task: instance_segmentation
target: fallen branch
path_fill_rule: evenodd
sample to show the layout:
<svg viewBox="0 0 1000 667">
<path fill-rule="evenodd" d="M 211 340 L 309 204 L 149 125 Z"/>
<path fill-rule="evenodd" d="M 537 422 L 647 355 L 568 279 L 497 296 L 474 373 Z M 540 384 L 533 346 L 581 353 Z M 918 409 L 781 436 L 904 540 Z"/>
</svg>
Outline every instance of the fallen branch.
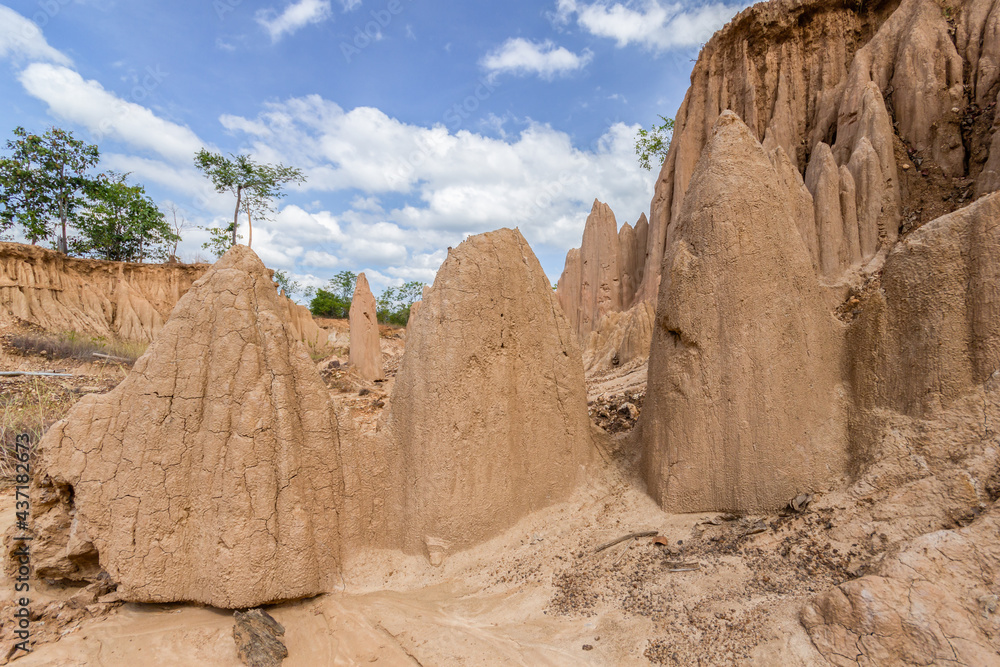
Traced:
<svg viewBox="0 0 1000 667">
<path fill-rule="evenodd" d="M 646 531 L 642 532 L 637 532 L 626 535 L 609 542 L 601 545 L 595 549 L 594 554 L 598 553 L 627 540 L 636 538 L 649 537 L 654 537 L 658 535 L 658 531 Z"/>
<path fill-rule="evenodd" d="M 45 377 L 73 377 L 73 375 L 69 374 L 45 372 L 35 372 L 16 371 L 12 372 L 0 372 L 0 377 L 36 376 Z"/>
<path fill-rule="evenodd" d="M 696 562 L 673 562 L 667 562 L 665 572 L 685 572 L 696 571 L 700 569 L 700 563 Z"/>
<path fill-rule="evenodd" d="M 131 359 L 104 354 L 95 352 L 92 356 L 106 360 L 124 363 L 134 363 Z"/>
</svg>

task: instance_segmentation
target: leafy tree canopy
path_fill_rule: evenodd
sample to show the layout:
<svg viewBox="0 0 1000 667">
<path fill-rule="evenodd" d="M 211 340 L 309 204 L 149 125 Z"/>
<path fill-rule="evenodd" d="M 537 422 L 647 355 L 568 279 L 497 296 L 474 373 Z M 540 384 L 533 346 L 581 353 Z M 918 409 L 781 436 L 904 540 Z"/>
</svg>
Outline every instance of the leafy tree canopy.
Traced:
<svg viewBox="0 0 1000 667">
<path fill-rule="evenodd" d="M 194 164 L 213 184 L 217 192 L 232 194 L 236 199 L 233 222 L 225 231 L 230 234 L 230 246 L 238 242 L 237 229 L 241 211 L 246 212 L 249 232 L 248 245 L 252 245 L 252 216 L 264 217 L 272 211 L 273 201 L 284 196 L 283 186 L 291 182 L 305 182 L 305 177 L 300 169 L 279 164 L 256 163 L 250 156 L 232 154 L 228 157 L 202 149 L 195 155 Z M 214 238 L 205 247 L 216 252 L 218 243 Z"/>
<path fill-rule="evenodd" d="M 34 244 L 51 236 L 57 223 L 59 227 L 58 247 L 65 252 L 68 244 L 67 228 L 77 223 L 81 213 L 86 207 L 86 192 L 94 180 L 88 172 L 99 162 L 99 148 L 77 139 L 68 131 L 53 127 L 41 135 L 30 133 L 21 126 L 13 131 L 14 137 L 5 143 L 10 155 L 0 159 L 0 232 L 18 225 L 25 237 Z"/>
<path fill-rule="evenodd" d="M 635 149 L 641 167 L 647 170 L 651 169 L 653 163 L 660 166 L 664 162 L 671 143 L 674 126 L 674 119 L 662 116 L 658 117 L 664 122 L 659 125 L 654 125 L 648 130 L 640 128 L 637 133 Z"/>
<path fill-rule="evenodd" d="M 356 285 L 358 274 L 345 270 L 336 274 L 328 283 L 326 289 L 321 288 L 316 291 L 310 302 L 310 309 L 313 314 L 320 317 L 341 318 L 348 317 L 351 303 Z"/>
<path fill-rule="evenodd" d="M 110 173 L 88 183 L 86 189 L 88 200 L 75 225 L 80 235 L 70 239 L 70 248 L 75 253 L 112 261 L 143 261 L 148 258 L 164 262 L 171 251 L 171 247 L 179 237 L 174 232 L 162 213 L 148 196 L 141 185 L 129 185 L 126 180 L 127 175 Z"/>
<path fill-rule="evenodd" d="M 380 322 L 386 324 L 395 324 L 404 327 L 408 321 L 412 304 L 416 301 L 420 300 L 425 283 L 417 281 L 410 281 L 397 288 L 387 287 L 376 301 L 377 305 L 377 317 Z"/>
</svg>

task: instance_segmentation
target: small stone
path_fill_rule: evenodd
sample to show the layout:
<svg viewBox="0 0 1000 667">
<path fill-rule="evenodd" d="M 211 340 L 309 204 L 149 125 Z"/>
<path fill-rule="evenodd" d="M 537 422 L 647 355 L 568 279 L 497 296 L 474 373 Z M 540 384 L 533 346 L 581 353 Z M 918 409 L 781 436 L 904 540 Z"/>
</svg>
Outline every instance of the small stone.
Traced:
<svg viewBox="0 0 1000 667">
<path fill-rule="evenodd" d="M 594 647 L 589 644 L 585 644 L 582 646 L 582 650 L 587 651 L 592 651 Z"/>
<path fill-rule="evenodd" d="M 284 627 L 262 609 L 258 608 L 243 612 L 237 611 L 234 615 L 236 620 L 233 632 L 239 658 L 247 667 L 279 667 L 288 654 L 288 650 L 278 638 L 285 633 Z"/>
<path fill-rule="evenodd" d="M 991 614 L 996 612 L 1000 603 L 1000 598 L 996 595 L 987 595 L 979 598 L 979 602 L 983 611 L 983 617 L 988 619 Z"/>
</svg>

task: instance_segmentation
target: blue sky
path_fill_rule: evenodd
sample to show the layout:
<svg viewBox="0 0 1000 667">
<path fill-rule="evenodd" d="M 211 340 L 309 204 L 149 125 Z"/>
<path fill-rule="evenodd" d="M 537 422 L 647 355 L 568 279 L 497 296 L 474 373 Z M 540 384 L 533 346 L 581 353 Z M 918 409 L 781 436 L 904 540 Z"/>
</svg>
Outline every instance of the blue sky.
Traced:
<svg viewBox="0 0 1000 667">
<path fill-rule="evenodd" d="M 678 110 L 699 47 L 747 2 L 667 2 L 663 0 L 435 3 L 424 0 L 81 0 L 2 1 L 0 7 L 0 138 L 6 140 L 16 125 L 37 131 L 56 124 L 101 147 L 102 168 L 130 172 L 163 208 L 173 204 L 189 223 L 179 254 L 188 261 L 209 254 L 199 248 L 208 234 L 197 228 L 231 221 L 234 201 L 215 193 L 193 166 L 193 154 L 201 147 L 302 167 L 309 181 L 289 191 L 271 220 L 255 222 L 253 248 L 270 267 L 288 271 L 303 284 L 320 285 L 339 270 L 366 271 L 375 291 L 408 279 L 430 282 L 449 248 L 469 234 L 518 225 L 554 282 L 558 278 L 567 249 L 578 244 L 594 197 L 610 204 L 621 224 L 648 210 L 656 173 L 639 169 L 633 151 L 636 130 Z"/>
</svg>

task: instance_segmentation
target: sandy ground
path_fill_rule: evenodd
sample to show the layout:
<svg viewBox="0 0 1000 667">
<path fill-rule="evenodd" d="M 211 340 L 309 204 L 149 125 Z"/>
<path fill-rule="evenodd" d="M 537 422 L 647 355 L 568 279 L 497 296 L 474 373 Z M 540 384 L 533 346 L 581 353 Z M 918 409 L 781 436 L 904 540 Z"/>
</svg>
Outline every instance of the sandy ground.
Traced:
<svg viewBox="0 0 1000 667">
<path fill-rule="evenodd" d="M 595 554 L 596 547 L 630 532 L 656 530 L 674 545 L 700 531 L 695 526 L 716 515 L 665 515 L 643 494 L 608 471 L 599 482 L 569 502 L 534 515 L 492 542 L 452 557 L 440 568 L 432 568 L 424 559 L 383 552 L 363 555 L 348 564 L 344 591 L 314 599 L 268 607 L 268 611 L 286 627 L 287 665 L 644 665 L 662 645 L 689 651 L 697 646 L 678 643 L 656 609 L 643 609 L 641 588 L 661 590 L 663 609 L 701 615 L 704 619 L 680 619 L 682 632 L 703 634 L 721 647 L 715 665 L 750 657 L 735 645 L 747 646 L 748 633 L 759 632 L 760 617 L 779 610 L 765 595 L 711 602 L 705 592 L 738 590 L 753 574 L 740 556 L 672 555 L 669 547 L 653 544 L 651 538 L 631 539 Z M 239 665 L 232 636 L 233 619 L 230 612 L 188 606 L 124 604 L 104 619 L 84 619 L 69 628 L 59 641 L 37 647 L 34 654 L 14 661 L 19 665 L 126 665 L 141 660 L 159 665 Z M 716 608 L 731 614 L 731 622 L 747 625 L 727 643 L 719 639 L 729 626 L 717 617 Z M 11 521 L 9 492 L 2 495 L 4 525 Z M 809 642 L 795 623 L 788 623 L 792 640 Z M 788 640 L 777 634 L 753 637 L 759 642 Z M 697 569 L 667 567 L 677 563 L 694 563 Z M 0 586 L 9 591 L 13 583 L 4 580 Z"/>
</svg>

